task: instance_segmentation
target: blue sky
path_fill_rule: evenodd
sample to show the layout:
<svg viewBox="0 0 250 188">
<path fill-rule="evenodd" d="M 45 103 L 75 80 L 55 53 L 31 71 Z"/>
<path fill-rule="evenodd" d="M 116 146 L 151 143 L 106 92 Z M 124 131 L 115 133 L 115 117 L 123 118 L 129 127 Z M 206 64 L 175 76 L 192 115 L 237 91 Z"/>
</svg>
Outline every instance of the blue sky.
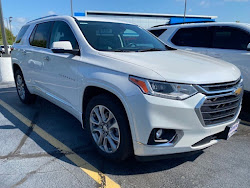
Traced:
<svg viewBox="0 0 250 188">
<path fill-rule="evenodd" d="M 75 12 L 83 12 L 86 10 L 115 11 L 133 12 L 152 13 L 181 14 L 183 14 L 184 6 L 184 0 L 73 0 L 73 6 Z M 12 16 L 14 21 L 12 23 L 14 35 L 19 31 L 20 27 L 28 21 L 33 19 L 51 14 L 66 15 L 70 15 L 70 0 L 2 0 L 3 11 L 5 19 Z M 238 21 L 243 22 L 250 23 L 250 0 L 187 0 L 187 14 L 196 15 L 207 15 L 218 16 L 217 21 L 222 21 L 231 22 Z"/>
</svg>

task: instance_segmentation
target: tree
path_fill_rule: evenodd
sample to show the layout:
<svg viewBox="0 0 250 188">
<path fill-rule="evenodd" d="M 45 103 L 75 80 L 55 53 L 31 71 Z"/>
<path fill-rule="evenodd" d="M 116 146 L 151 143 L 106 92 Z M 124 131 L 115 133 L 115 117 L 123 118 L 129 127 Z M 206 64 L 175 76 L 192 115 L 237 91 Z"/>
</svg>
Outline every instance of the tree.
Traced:
<svg viewBox="0 0 250 188">
<path fill-rule="evenodd" d="M 9 29 L 5 28 L 6 33 L 7 41 L 9 45 L 12 45 L 15 39 L 15 37 L 11 31 Z M 2 40 L 1 27 L 0 30 L 0 44 L 3 44 Z M 12 40 L 13 38 L 13 42 Z"/>
</svg>

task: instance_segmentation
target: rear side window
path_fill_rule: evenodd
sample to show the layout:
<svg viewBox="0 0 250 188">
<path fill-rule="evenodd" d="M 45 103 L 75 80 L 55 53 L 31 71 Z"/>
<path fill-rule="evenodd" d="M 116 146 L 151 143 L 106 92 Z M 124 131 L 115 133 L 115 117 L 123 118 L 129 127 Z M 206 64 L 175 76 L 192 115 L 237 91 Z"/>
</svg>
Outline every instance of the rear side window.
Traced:
<svg viewBox="0 0 250 188">
<path fill-rule="evenodd" d="M 209 47 L 210 45 L 211 38 L 211 34 L 207 27 L 198 27 L 196 28 L 183 28 L 177 31 L 177 32 L 174 36 L 171 41 L 176 45 L 179 46 L 199 47 Z"/>
<path fill-rule="evenodd" d="M 33 46 L 41 47 L 43 48 L 47 48 L 51 28 L 52 24 L 52 22 L 45 22 L 47 23 L 42 23 L 37 25 L 35 29 L 34 29 L 30 38 L 30 44 Z"/>
<path fill-rule="evenodd" d="M 162 33 L 163 35 L 163 31 L 164 32 L 168 29 L 160 29 L 156 30 L 148 30 L 157 37 L 159 37 Z"/>
<path fill-rule="evenodd" d="M 237 28 L 227 27 L 214 27 L 213 40 L 212 48 L 228 49 L 245 50 L 247 50 L 247 46 L 250 42 L 250 34 L 244 31 Z"/>
<path fill-rule="evenodd" d="M 49 48 L 50 47 L 51 48 L 53 42 L 64 41 L 69 41 L 74 49 L 79 49 L 79 47 L 76 39 L 71 29 L 66 22 L 60 21 L 56 21 L 53 26 L 50 42 Z"/>
<path fill-rule="evenodd" d="M 15 44 L 16 43 L 20 43 L 24 35 L 28 29 L 29 27 L 29 25 L 25 26 L 23 26 L 19 32 L 17 36 Z"/>
</svg>

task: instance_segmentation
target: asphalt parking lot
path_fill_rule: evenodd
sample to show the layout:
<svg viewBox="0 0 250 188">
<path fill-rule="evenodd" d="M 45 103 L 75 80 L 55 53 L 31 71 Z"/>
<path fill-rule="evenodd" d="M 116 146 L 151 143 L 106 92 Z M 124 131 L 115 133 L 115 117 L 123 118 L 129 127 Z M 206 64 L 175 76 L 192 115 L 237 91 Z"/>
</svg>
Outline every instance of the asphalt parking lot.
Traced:
<svg viewBox="0 0 250 188">
<path fill-rule="evenodd" d="M 35 104 L 29 106 L 22 104 L 18 98 L 16 91 L 12 84 L 1 84 L 0 90 L 0 188 L 11 187 L 108 187 L 183 187 L 187 188 L 192 187 L 250 187 L 250 103 L 244 101 L 243 108 L 240 118 L 243 119 L 238 131 L 229 141 L 222 141 L 211 147 L 190 156 L 147 162 L 138 162 L 133 158 L 122 163 L 115 163 L 102 159 L 95 151 L 80 124 L 73 116 L 44 99 L 38 98 Z"/>
</svg>

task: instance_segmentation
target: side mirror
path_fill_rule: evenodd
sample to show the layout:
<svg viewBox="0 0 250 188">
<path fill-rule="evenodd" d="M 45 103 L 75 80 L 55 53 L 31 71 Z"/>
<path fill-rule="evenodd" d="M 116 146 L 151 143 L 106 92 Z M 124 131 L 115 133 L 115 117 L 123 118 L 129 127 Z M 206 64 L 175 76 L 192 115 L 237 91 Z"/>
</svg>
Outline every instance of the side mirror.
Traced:
<svg viewBox="0 0 250 188">
<path fill-rule="evenodd" d="M 51 48 L 52 52 L 55 53 L 67 53 L 75 55 L 79 55 L 80 53 L 79 49 L 73 49 L 71 43 L 68 41 L 56 41 L 58 42 L 53 42 Z"/>
<path fill-rule="evenodd" d="M 247 51 L 250 51 L 250 42 L 247 47 Z"/>
</svg>

